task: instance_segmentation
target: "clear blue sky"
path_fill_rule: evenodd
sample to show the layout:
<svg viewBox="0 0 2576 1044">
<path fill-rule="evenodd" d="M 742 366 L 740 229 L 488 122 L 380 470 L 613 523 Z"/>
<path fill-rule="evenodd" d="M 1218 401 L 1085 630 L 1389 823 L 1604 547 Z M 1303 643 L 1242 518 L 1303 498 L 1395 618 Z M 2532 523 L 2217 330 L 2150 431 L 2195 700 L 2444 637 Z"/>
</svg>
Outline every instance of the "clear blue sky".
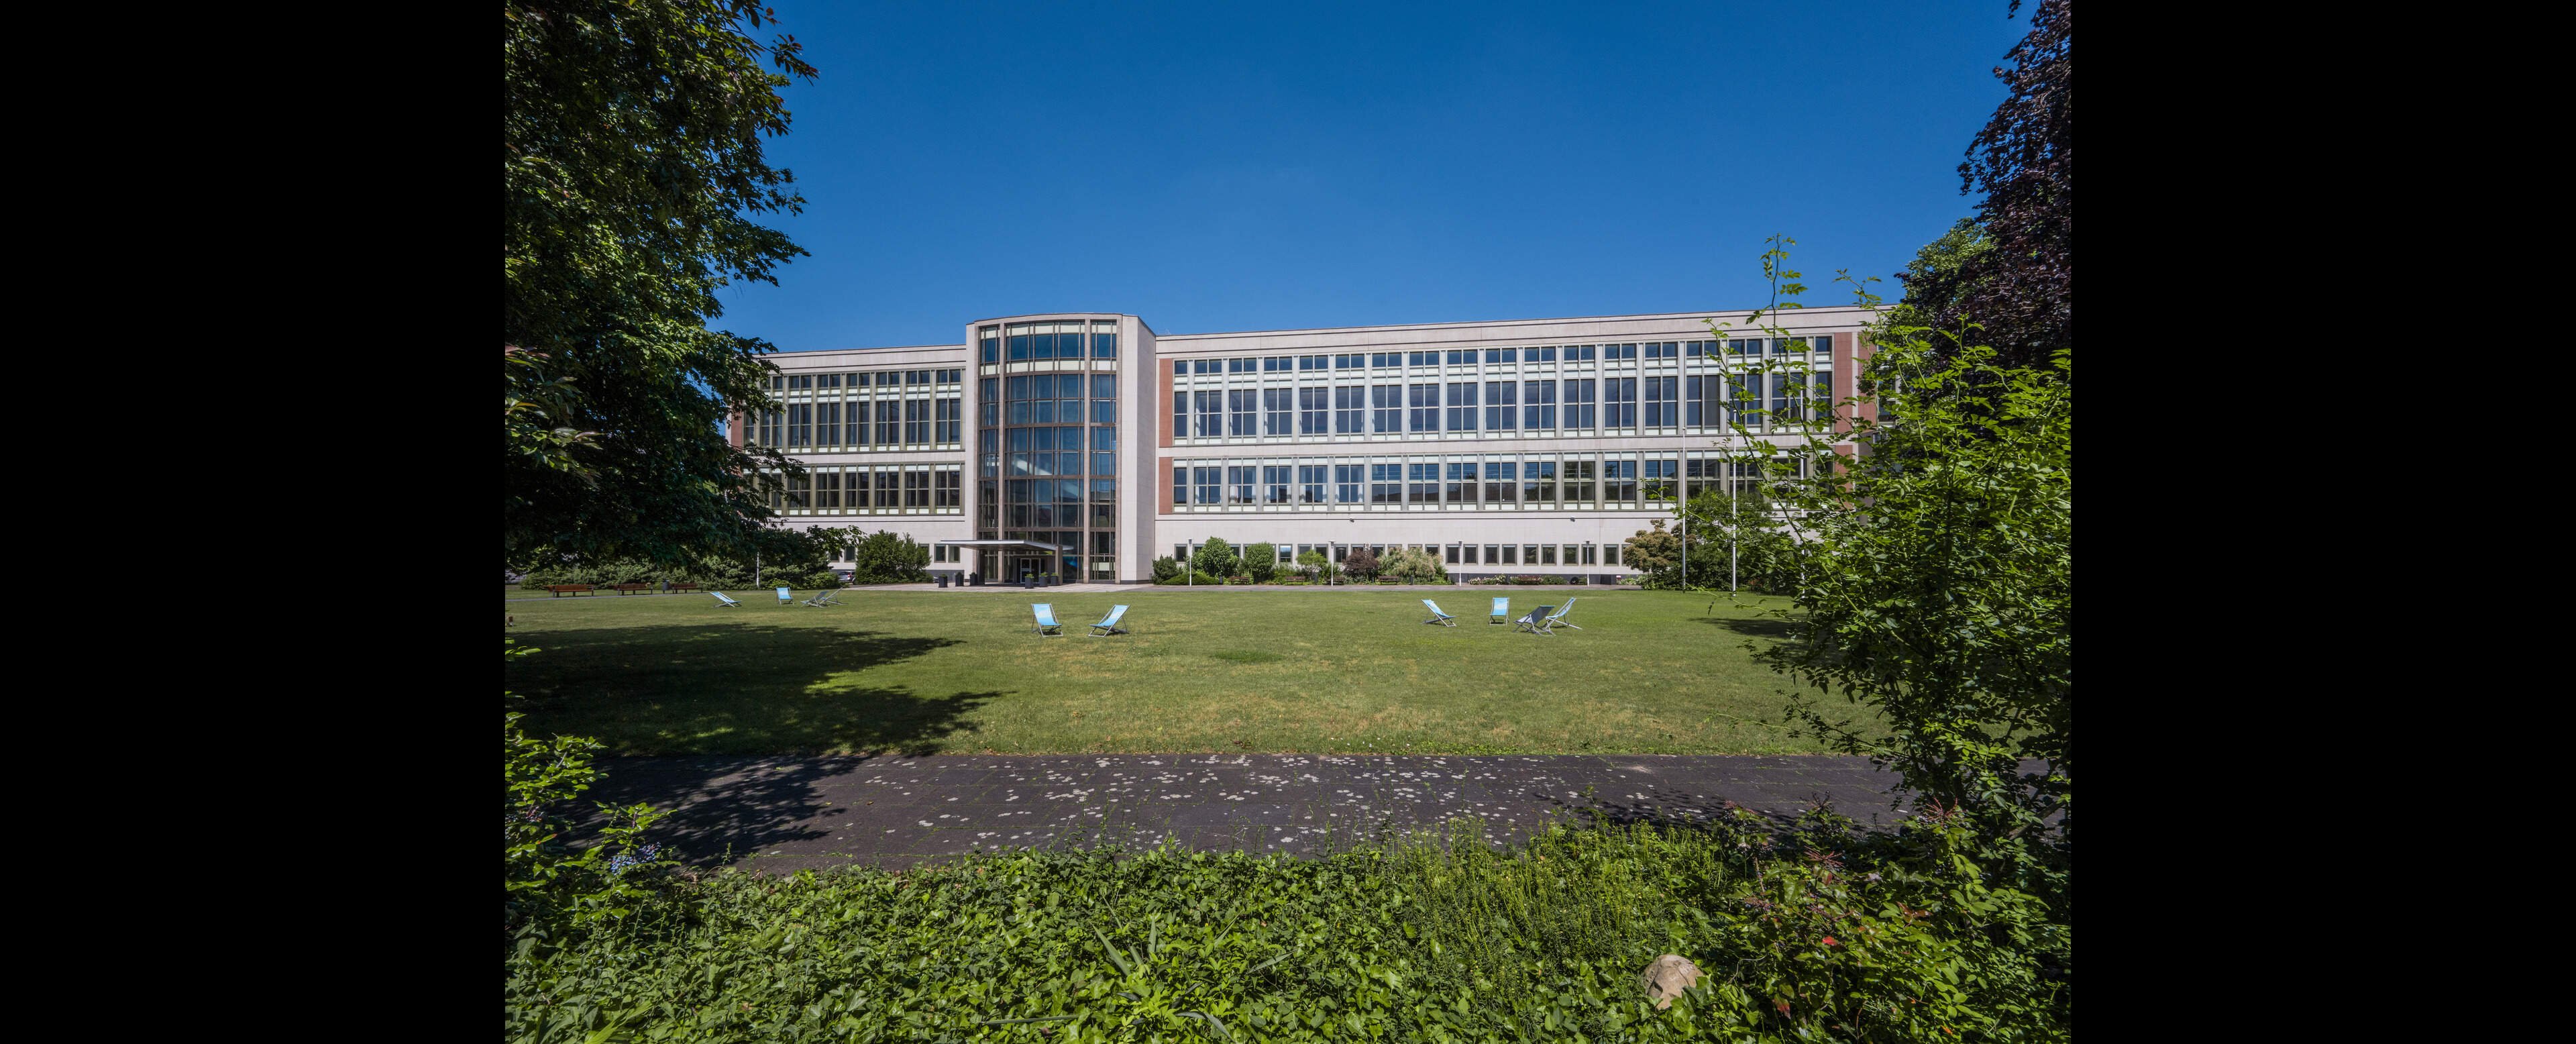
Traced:
<svg viewBox="0 0 2576 1044">
<path fill-rule="evenodd" d="M 1954 174 L 1967 143 L 2005 93 L 1990 71 L 2027 27 L 1998 0 L 1922 3 L 1470 4 L 868 5 L 776 0 L 777 13 L 821 75 L 787 88 L 793 132 L 769 142 L 772 163 L 793 170 L 808 209 L 777 223 L 812 255 L 780 269 L 780 284 L 728 287 L 717 327 L 768 339 L 784 351 L 957 343 L 968 320 L 1008 314 L 1085 309 L 1139 314 L 1161 334 L 1747 308 L 1768 299 L 1756 262 L 1765 235 L 1789 233 L 1813 305 L 1846 303 L 1832 271 L 1887 276 L 1974 206 Z"/>
</svg>

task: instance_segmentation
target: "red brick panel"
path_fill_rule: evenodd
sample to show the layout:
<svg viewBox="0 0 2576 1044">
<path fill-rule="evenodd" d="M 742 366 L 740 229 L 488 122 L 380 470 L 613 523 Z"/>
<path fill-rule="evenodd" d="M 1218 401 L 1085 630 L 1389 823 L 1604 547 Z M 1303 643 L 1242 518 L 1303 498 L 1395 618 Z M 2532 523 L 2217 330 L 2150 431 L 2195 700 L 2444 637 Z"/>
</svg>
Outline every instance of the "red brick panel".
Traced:
<svg viewBox="0 0 2576 1044">
<path fill-rule="evenodd" d="M 1154 364 L 1159 372 L 1159 396 L 1143 415 L 1154 419 L 1160 447 L 1171 447 L 1173 443 L 1173 427 L 1175 422 L 1168 413 L 1172 399 L 1173 371 L 1163 360 L 1157 359 Z"/>
<path fill-rule="evenodd" d="M 1158 494 L 1161 505 L 1161 513 L 1170 515 L 1175 509 L 1171 492 L 1173 487 L 1174 461 L 1168 457 L 1158 460 L 1159 477 Z"/>
</svg>

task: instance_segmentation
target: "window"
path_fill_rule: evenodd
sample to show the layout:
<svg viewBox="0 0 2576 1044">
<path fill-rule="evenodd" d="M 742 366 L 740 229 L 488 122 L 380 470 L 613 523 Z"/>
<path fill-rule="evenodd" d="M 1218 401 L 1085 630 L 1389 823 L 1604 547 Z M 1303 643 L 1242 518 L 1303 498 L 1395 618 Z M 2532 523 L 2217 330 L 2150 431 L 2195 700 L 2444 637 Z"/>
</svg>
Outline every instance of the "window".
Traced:
<svg viewBox="0 0 2576 1044">
<path fill-rule="evenodd" d="M 1198 359 L 1192 361 L 1195 374 L 1215 374 L 1223 372 L 1221 365 L 1222 360 L 1210 359 Z"/>
<path fill-rule="evenodd" d="M 1487 564 L 1500 564 L 1499 545 L 1488 544 L 1483 546 L 1483 554 L 1482 561 Z"/>
<path fill-rule="evenodd" d="M 1439 353 L 1426 351 L 1407 352 L 1409 365 L 1416 367 L 1437 366 Z"/>
<path fill-rule="evenodd" d="M 1246 373 L 1257 372 L 1254 367 L 1257 360 L 1250 358 L 1237 358 L 1225 359 L 1225 373 Z"/>
<path fill-rule="evenodd" d="M 1302 504 L 1320 504 L 1326 502 L 1329 468 L 1323 465 L 1301 465 L 1297 466 L 1300 489 L 1298 502 Z"/>
<path fill-rule="evenodd" d="M 1265 426 L 1263 434 L 1272 437 L 1286 438 L 1294 435 L 1294 388 L 1267 388 L 1262 390 Z"/>
<path fill-rule="evenodd" d="M 1533 431 L 1550 430 L 1556 428 L 1556 382 L 1552 380 L 1523 382 L 1523 427 Z"/>
<path fill-rule="evenodd" d="M 1230 389 L 1227 393 L 1229 410 L 1228 423 L 1226 434 L 1231 437 L 1253 437 L 1257 435 L 1257 392 L 1253 389 Z"/>
<path fill-rule="evenodd" d="M 1603 427 L 1613 429 L 1634 428 L 1637 421 L 1637 378 L 1609 378 L 1603 380 L 1604 402 L 1602 415 Z"/>
<path fill-rule="evenodd" d="M 1476 362 L 1473 350 L 1449 350 L 1446 359 L 1448 364 L 1453 366 L 1472 365 Z"/>
<path fill-rule="evenodd" d="M 841 445 L 840 412 L 841 404 L 837 401 L 826 401 L 816 405 L 816 445 L 826 447 L 837 447 Z"/>
<path fill-rule="evenodd" d="M 1538 556 L 1532 560 L 1535 564 L 1553 565 L 1558 564 L 1557 545 L 1536 545 L 1529 550 Z"/>
<path fill-rule="evenodd" d="M 1585 346 L 1565 346 L 1563 358 L 1567 361 L 1595 361 L 1597 346 Z"/>
<path fill-rule="evenodd" d="M 1643 378 L 1645 398 L 1644 427 L 1670 427 L 1679 425 L 1680 413 L 1677 398 L 1678 377 L 1661 376 Z"/>
<path fill-rule="evenodd" d="M 1485 428 L 1489 431 L 1509 431 L 1516 429 L 1519 416 L 1517 391 L 1519 386 L 1517 382 L 1502 381 L 1486 383 Z"/>
<path fill-rule="evenodd" d="M 1634 504 L 1639 500 L 1638 464 L 1634 458 L 1614 458 L 1603 462 L 1605 502 L 1616 504 Z"/>
<path fill-rule="evenodd" d="M 1220 483 L 1221 469 L 1217 467 L 1197 467 L 1193 468 L 1197 492 L 1195 503 L 1206 505 L 1214 505 L 1223 503 L 1220 492 Z"/>
<path fill-rule="evenodd" d="M 837 469 L 815 469 L 811 474 L 814 506 L 819 509 L 838 509 L 840 505 L 840 476 Z"/>
<path fill-rule="evenodd" d="M 1762 347 L 1762 338 L 1740 338 L 1727 340 L 1728 351 L 1732 354 L 1742 355 L 1747 354 L 1760 354 Z"/>
<path fill-rule="evenodd" d="M 1521 466 L 1522 472 L 1522 502 L 1533 505 L 1553 504 L 1556 499 L 1556 463 L 1552 461 L 1524 461 Z"/>
<path fill-rule="evenodd" d="M 908 399 L 903 401 L 904 441 L 907 445 L 923 445 L 930 443 L 931 419 L 931 401 L 922 399 Z"/>
<path fill-rule="evenodd" d="M 904 506 L 926 508 L 930 506 L 930 473 L 926 470 L 908 470 L 903 472 L 904 482 Z"/>
<path fill-rule="evenodd" d="M 879 399 L 875 401 L 876 419 L 876 444 L 880 446 L 896 446 L 902 442 L 901 427 L 902 418 L 900 401 L 893 399 Z"/>
<path fill-rule="evenodd" d="M 1334 503 L 1351 505 L 1362 504 L 1361 493 L 1364 469 L 1363 465 L 1345 464 L 1335 464 L 1333 468 L 1335 480 Z M 1389 478 L 1393 478 L 1391 467 Z"/>
<path fill-rule="evenodd" d="M 1256 468 L 1252 466 L 1227 466 L 1228 504 L 1247 505 L 1255 503 Z"/>
<path fill-rule="evenodd" d="M 1552 346 L 1532 349 L 1527 349 L 1530 353 L 1530 361 L 1537 362 L 1555 362 L 1558 348 Z"/>
<path fill-rule="evenodd" d="M 1477 430 L 1477 385 L 1473 382 L 1452 382 L 1447 385 L 1448 431 L 1459 432 L 1468 432 Z"/>
<path fill-rule="evenodd" d="M 1330 413 L 1329 407 L 1334 390 L 1326 387 L 1300 387 L 1297 391 L 1299 402 L 1299 435 L 1320 435 L 1329 433 L 1328 420 Z"/>
<path fill-rule="evenodd" d="M 1172 505 L 1177 506 L 1191 504 L 1190 487 L 1189 481 L 1192 470 L 1188 467 L 1177 465 L 1172 469 L 1173 483 L 1170 495 Z"/>
<path fill-rule="evenodd" d="M 1753 373 L 1735 374 L 1729 382 L 1732 401 L 1730 408 L 1730 423 L 1740 422 L 1749 426 L 1759 426 L 1762 422 L 1758 412 L 1761 406 L 1760 389 L 1761 375 Z"/>
<path fill-rule="evenodd" d="M 1679 462 L 1672 459 L 1647 459 L 1644 463 L 1644 495 L 1648 501 L 1667 502 L 1675 501 L 1679 475 Z"/>
<path fill-rule="evenodd" d="M 1195 396 L 1195 415 L 1196 419 L 1195 434 L 1197 438 L 1214 438 L 1222 435 L 1221 406 L 1222 391 L 1196 391 Z"/>
<path fill-rule="evenodd" d="M 1565 403 L 1563 417 L 1563 427 L 1577 432 L 1595 428 L 1595 379 L 1582 379 L 1564 381 Z"/>
<path fill-rule="evenodd" d="M 988 326 L 980 328 L 980 343 L 979 358 L 981 363 L 990 364 L 999 362 L 999 343 L 998 327 Z"/>
<path fill-rule="evenodd" d="M 947 509 L 962 508 L 961 469 L 954 467 L 946 467 L 934 471 L 934 506 Z"/>
<path fill-rule="evenodd" d="M 1364 434 L 1367 430 L 1365 425 L 1368 389 L 1362 386 L 1346 386 L 1331 389 L 1333 412 L 1333 434 Z M 1317 389 L 1319 397 L 1323 390 Z"/>
<path fill-rule="evenodd" d="M 1371 474 L 1370 503 L 1382 505 L 1398 505 L 1403 502 L 1401 465 L 1380 463 L 1370 465 Z"/>
<path fill-rule="evenodd" d="M 1404 404 L 1402 385 L 1377 385 L 1370 387 L 1370 399 L 1372 431 L 1379 433 L 1399 433 L 1404 430 L 1403 421 Z"/>
<path fill-rule="evenodd" d="M 1446 465 L 1447 471 L 1443 490 L 1445 502 L 1453 504 L 1473 504 L 1476 499 L 1476 464 L 1469 462 L 1451 462 Z"/>
<path fill-rule="evenodd" d="M 1291 370 L 1295 359 L 1289 357 L 1269 357 L 1261 360 L 1263 372 L 1277 372 Z"/>
<path fill-rule="evenodd" d="M 1439 502 L 1439 466 L 1435 463 L 1409 463 L 1407 467 L 1407 503 L 1435 504 Z"/>
<path fill-rule="evenodd" d="M 1461 559 L 1461 545 L 1451 544 L 1446 547 L 1446 564 L 1464 564 Z"/>
<path fill-rule="evenodd" d="M 874 506 L 881 510 L 891 510 L 900 508 L 900 472 L 892 469 L 876 469 L 874 473 Z"/>
<path fill-rule="evenodd" d="M 1436 432 L 1440 431 L 1439 402 L 1439 384 L 1414 384 L 1408 386 L 1410 417 L 1408 430 L 1414 432 Z"/>
<path fill-rule="evenodd" d="M 1720 377 L 1695 375 L 1684 378 L 1684 397 L 1685 425 L 1692 427 L 1712 425 L 1720 414 L 1711 391 L 1720 381 Z"/>
<path fill-rule="evenodd" d="M 1595 490 L 1596 462 L 1588 459 L 1565 460 L 1562 465 L 1564 474 L 1563 487 L 1565 499 L 1570 502 L 1589 505 L 1597 499 Z"/>
<path fill-rule="evenodd" d="M 1509 504 L 1515 500 L 1513 495 L 1516 475 L 1516 464 L 1510 460 L 1490 461 L 1483 464 L 1484 477 L 1483 502 L 1490 504 Z"/>
<path fill-rule="evenodd" d="M 1263 504 L 1283 506 L 1291 503 L 1292 468 L 1288 466 L 1263 466 Z"/>
<path fill-rule="evenodd" d="M 1362 367 L 1365 360 L 1364 354 L 1353 353 L 1332 355 L 1333 367 L 1337 369 L 1357 369 Z M 1318 355 L 1319 368 L 1324 357 Z"/>
<path fill-rule="evenodd" d="M 812 404 L 794 404 L 787 407 L 788 446 L 801 448 L 812 446 Z"/>
<path fill-rule="evenodd" d="M 1602 564 L 1609 565 L 1620 565 L 1621 544 L 1608 544 L 1601 547 Z"/>
<path fill-rule="evenodd" d="M 1796 381 L 1802 387 L 1804 379 L 1802 374 L 1774 373 L 1770 375 L 1771 395 L 1771 414 L 1776 424 L 1797 420 L 1798 413 L 1793 409 L 1792 382 Z"/>
<path fill-rule="evenodd" d="M 933 400 L 935 410 L 934 417 L 936 441 L 941 444 L 956 444 L 962 441 L 961 421 L 962 409 L 962 399 L 954 397 L 945 397 Z"/>
</svg>

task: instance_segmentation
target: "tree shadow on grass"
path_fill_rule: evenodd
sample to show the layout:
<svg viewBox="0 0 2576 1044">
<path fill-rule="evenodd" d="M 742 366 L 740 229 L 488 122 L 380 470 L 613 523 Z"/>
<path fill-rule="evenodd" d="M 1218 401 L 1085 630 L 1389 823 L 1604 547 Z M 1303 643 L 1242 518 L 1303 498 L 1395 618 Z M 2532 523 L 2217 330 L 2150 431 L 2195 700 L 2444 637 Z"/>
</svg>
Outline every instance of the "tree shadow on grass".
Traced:
<svg viewBox="0 0 2576 1044">
<path fill-rule="evenodd" d="M 950 736 L 977 731 L 969 712 L 1004 692 L 920 693 L 905 685 L 857 685 L 850 676 L 959 644 L 957 639 L 753 624 L 639 627 L 557 632 L 535 638 L 543 653 L 510 661 L 506 687 L 522 696 L 512 706 L 527 715 L 521 726 L 534 735 L 567 734 L 597 737 L 614 755 L 727 755 L 760 756 L 935 752 Z"/>
<path fill-rule="evenodd" d="M 1698 617 L 1696 622 L 1712 625 L 1748 636 L 1782 640 L 1792 638 L 1795 626 L 1789 621 L 1769 618 L 1750 618 Z"/>
</svg>

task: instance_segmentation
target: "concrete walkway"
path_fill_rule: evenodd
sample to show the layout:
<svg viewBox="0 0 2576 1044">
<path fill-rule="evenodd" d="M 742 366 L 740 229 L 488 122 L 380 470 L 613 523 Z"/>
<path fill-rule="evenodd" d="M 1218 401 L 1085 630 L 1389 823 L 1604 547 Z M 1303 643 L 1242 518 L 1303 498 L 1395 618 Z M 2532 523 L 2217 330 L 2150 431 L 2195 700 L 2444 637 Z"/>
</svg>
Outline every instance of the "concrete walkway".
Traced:
<svg viewBox="0 0 2576 1044">
<path fill-rule="evenodd" d="M 1460 816 L 1479 820 L 1488 840 L 1506 844 L 1555 818 L 1704 823 L 1733 803 L 1782 819 L 1823 801 L 1866 825 L 1893 826 L 1892 775 L 1875 772 L 1864 759 L 1820 756 L 1388 756 L 1201 754 L 783 758 L 611 758 L 600 762 L 609 777 L 588 796 L 618 805 L 645 802 L 673 812 L 653 832 L 693 863 L 779 871 L 859 865 L 898 869 L 979 850 L 1109 843 L 1148 845 L 1167 837 L 1194 848 L 1308 854 L 1386 827 L 1431 826 Z"/>
</svg>

